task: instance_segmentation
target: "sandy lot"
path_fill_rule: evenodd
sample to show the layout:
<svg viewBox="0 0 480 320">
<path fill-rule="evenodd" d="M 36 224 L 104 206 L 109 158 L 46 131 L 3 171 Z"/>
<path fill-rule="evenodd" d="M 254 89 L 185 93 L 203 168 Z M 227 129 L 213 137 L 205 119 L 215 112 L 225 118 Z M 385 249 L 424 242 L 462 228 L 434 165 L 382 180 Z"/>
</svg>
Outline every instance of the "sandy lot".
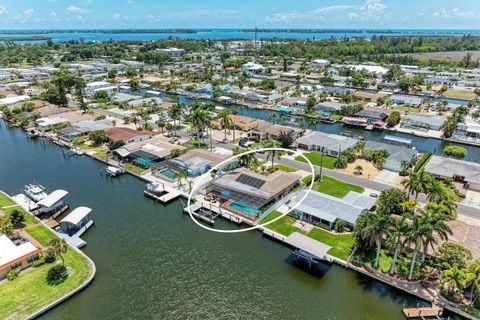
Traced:
<svg viewBox="0 0 480 320">
<path fill-rule="evenodd" d="M 363 159 L 358 159 L 353 163 L 349 164 L 346 169 L 337 170 L 339 171 L 347 174 L 354 175 L 355 167 L 359 165 L 363 167 L 363 171 L 362 175 L 357 175 L 355 176 L 363 177 L 369 179 L 373 179 L 378 175 L 380 171 L 376 168 L 374 167 L 372 163 L 367 161 Z"/>
<path fill-rule="evenodd" d="M 474 257 L 476 258 L 480 258 L 480 224 L 477 219 L 473 219 L 459 215 L 458 219 L 453 221 L 448 221 L 447 224 L 452 230 L 453 234 L 448 240 L 461 244 L 471 250 Z"/>
<path fill-rule="evenodd" d="M 459 61 L 461 61 L 464 57 L 466 53 L 467 52 L 461 51 L 453 51 L 449 52 L 441 52 L 423 53 L 419 53 L 401 54 L 404 56 L 412 56 L 413 58 L 420 59 L 444 60 Z M 472 61 L 476 61 L 476 60 L 480 59 L 480 51 L 468 51 L 472 53 Z"/>
</svg>

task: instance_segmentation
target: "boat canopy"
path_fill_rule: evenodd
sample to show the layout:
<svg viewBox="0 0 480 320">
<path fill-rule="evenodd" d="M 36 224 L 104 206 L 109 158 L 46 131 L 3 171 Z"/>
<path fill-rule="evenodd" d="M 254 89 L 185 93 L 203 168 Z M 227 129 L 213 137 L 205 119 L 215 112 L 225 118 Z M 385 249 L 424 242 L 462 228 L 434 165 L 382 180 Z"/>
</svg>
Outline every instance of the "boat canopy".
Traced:
<svg viewBox="0 0 480 320">
<path fill-rule="evenodd" d="M 62 223 L 69 223 L 74 225 L 78 225 L 84 218 L 88 216 L 88 214 L 93 210 L 89 208 L 81 206 L 75 209 L 63 219 L 59 222 Z"/>
<path fill-rule="evenodd" d="M 43 199 L 37 203 L 40 206 L 47 207 L 47 208 L 52 206 L 68 194 L 68 192 L 64 190 L 59 189 L 54 191 L 48 195 Z"/>
</svg>

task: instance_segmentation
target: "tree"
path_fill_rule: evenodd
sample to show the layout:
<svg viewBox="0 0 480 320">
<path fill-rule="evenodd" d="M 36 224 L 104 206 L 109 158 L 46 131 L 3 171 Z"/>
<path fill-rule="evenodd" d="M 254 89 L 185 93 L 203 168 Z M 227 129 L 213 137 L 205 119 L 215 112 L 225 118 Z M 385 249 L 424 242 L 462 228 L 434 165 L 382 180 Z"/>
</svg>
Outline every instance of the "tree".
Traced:
<svg viewBox="0 0 480 320">
<path fill-rule="evenodd" d="M 308 114 L 313 112 L 313 109 L 316 103 L 316 100 L 314 96 L 309 96 L 306 101 L 305 109 L 305 113 L 307 113 Z"/>
<path fill-rule="evenodd" d="M 317 117 L 307 117 L 305 121 L 305 126 L 306 128 L 314 130 L 320 123 L 320 119 Z"/>
<path fill-rule="evenodd" d="M 381 192 L 379 197 L 377 201 L 377 205 L 379 209 L 390 214 L 394 214 L 401 215 L 404 213 L 403 208 L 401 204 L 408 200 L 408 195 L 403 191 L 397 188 L 391 188 Z"/>
<path fill-rule="evenodd" d="M 177 121 L 179 121 L 184 114 L 184 107 L 182 104 L 178 103 L 174 104 L 173 104 L 171 108 L 168 111 L 168 115 L 173 119 L 174 123 L 174 134 L 176 137 L 177 133 Z"/>
<path fill-rule="evenodd" d="M 95 92 L 93 96 L 93 99 L 98 102 L 105 103 L 109 101 L 110 101 L 110 97 L 107 91 L 103 90 L 99 90 Z"/>
<path fill-rule="evenodd" d="M 7 237 L 11 237 L 12 236 L 14 232 L 14 228 L 8 216 L 5 214 L 1 215 L 0 213 L 0 234 L 3 234 L 7 236 Z"/>
<path fill-rule="evenodd" d="M 10 214 L 10 221 L 12 225 L 14 228 L 18 228 L 23 227 L 25 221 L 25 217 L 23 213 L 19 210 L 18 209 L 14 209 Z"/>
<path fill-rule="evenodd" d="M 407 227 L 406 220 L 405 216 L 391 216 L 390 221 L 388 238 L 388 242 L 390 243 L 394 250 L 394 254 L 391 266 L 389 273 L 392 275 L 394 274 L 396 265 L 399 254 L 402 247 L 402 238 L 405 234 L 405 230 Z"/>
<path fill-rule="evenodd" d="M 451 145 L 444 147 L 443 151 L 446 155 L 457 159 L 461 159 L 465 158 L 467 154 L 467 150 L 464 147 L 452 145 Z"/>
<path fill-rule="evenodd" d="M 443 261 L 450 265 L 456 265 L 463 269 L 466 266 L 468 261 L 472 259 L 472 254 L 470 250 L 458 244 L 449 242 L 445 242 L 437 251 L 438 258 Z"/>
<path fill-rule="evenodd" d="M 418 199 L 418 195 L 421 193 L 426 193 L 428 189 L 429 185 L 433 179 L 431 175 L 427 173 L 422 170 L 416 172 L 412 171 L 407 179 L 403 180 L 402 183 L 407 191 L 408 189 L 408 194 L 411 195 L 415 194 L 415 199 Z"/>
<path fill-rule="evenodd" d="M 88 109 L 88 107 L 84 99 L 84 94 L 85 82 L 82 78 L 78 78 L 76 82 L 75 83 L 75 91 L 76 97 L 79 102 L 80 108 L 85 114 Z"/>
<path fill-rule="evenodd" d="M 98 146 L 102 145 L 103 143 L 107 141 L 107 138 L 104 130 L 93 130 L 95 131 L 91 131 L 88 136 L 90 140 L 91 140 L 93 145 Z"/>
<path fill-rule="evenodd" d="M 195 128 L 197 132 L 198 145 L 199 149 L 201 145 L 201 139 L 202 133 L 204 129 L 210 127 L 211 123 L 211 120 L 209 111 L 202 109 L 195 109 L 191 115 L 190 114 L 190 119 L 194 128 Z"/>
<path fill-rule="evenodd" d="M 133 77 L 130 81 L 130 86 L 133 91 L 137 91 L 139 89 L 140 85 L 140 79 L 136 77 Z"/>
<path fill-rule="evenodd" d="M 468 276 L 467 274 L 468 281 L 471 287 L 470 295 L 471 299 L 471 305 L 473 305 L 476 301 L 480 293 L 480 260 L 477 260 L 473 263 L 472 263 L 468 270 Z"/>
<path fill-rule="evenodd" d="M 231 114 L 231 110 L 229 109 L 223 109 L 218 112 L 217 117 L 219 119 L 220 123 L 224 130 L 224 139 L 226 142 L 227 138 L 227 127 L 229 128 L 232 126 L 233 122 L 230 116 Z"/>
<path fill-rule="evenodd" d="M 354 168 L 354 173 L 357 175 L 362 175 L 363 171 L 364 170 L 362 166 L 358 165 Z"/>
<path fill-rule="evenodd" d="M 392 127 L 395 126 L 400 123 L 401 117 L 401 116 L 400 112 L 396 111 L 393 111 L 388 117 L 386 121 L 388 127 Z"/>
<path fill-rule="evenodd" d="M 441 128 L 443 132 L 443 136 L 447 138 L 449 138 L 453 136 L 457 127 L 459 120 L 458 118 L 452 115 L 452 116 L 447 117 L 447 118 L 442 125 Z"/>
<path fill-rule="evenodd" d="M 164 119 L 160 119 L 156 121 L 156 124 L 161 131 L 162 135 L 164 132 L 164 128 L 165 130 L 166 123 Z"/>
<path fill-rule="evenodd" d="M 462 290 L 466 287 L 466 283 L 467 277 L 465 270 L 464 270 L 457 265 L 452 265 L 442 272 L 441 276 L 441 280 L 442 284 L 446 290 L 450 293 L 454 293 Z"/>
<path fill-rule="evenodd" d="M 448 241 L 448 236 L 452 234 L 451 229 L 445 223 L 445 216 L 437 212 L 432 204 L 428 204 L 425 208 L 423 214 L 420 218 L 421 234 L 422 257 L 421 261 L 424 262 L 429 246 L 433 251 L 434 245 L 438 242 L 437 238 L 443 241 Z"/>
<path fill-rule="evenodd" d="M 63 254 L 67 253 L 68 249 L 68 246 L 65 240 L 66 239 L 55 238 L 51 240 L 50 240 L 48 244 L 48 249 L 47 249 L 50 255 L 55 258 L 59 257 L 61 259 L 63 267 L 65 264 Z"/>
<path fill-rule="evenodd" d="M 271 160 L 271 168 L 275 167 L 274 166 L 274 160 L 276 159 L 280 159 L 281 156 L 284 152 L 280 150 L 276 149 L 271 149 L 265 151 L 267 161 Z M 263 148 L 274 148 L 278 147 L 278 142 L 270 140 L 265 140 L 261 143 Z"/>
<path fill-rule="evenodd" d="M 291 146 L 294 143 L 295 139 L 295 135 L 294 131 L 290 130 L 281 130 L 279 134 L 277 139 L 280 143 L 283 148 L 287 148 Z"/>
<path fill-rule="evenodd" d="M 376 254 L 374 266 L 375 269 L 378 268 L 382 242 L 383 238 L 387 232 L 387 229 L 390 223 L 390 219 L 387 212 L 378 211 L 376 212 L 368 212 L 366 215 L 366 225 L 363 230 L 363 232 L 370 245 L 375 244 L 376 248 Z"/>
<path fill-rule="evenodd" d="M 188 172 L 186 170 L 182 170 L 178 172 L 177 172 L 176 176 L 175 176 L 178 183 L 178 188 L 182 187 L 181 186 L 181 182 L 183 179 L 187 179 L 188 177 Z"/>
<path fill-rule="evenodd" d="M 409 246 L 413 246 L 413 252 L 408 276 L 408 280 L 412 280 L 418 250 L 421 245 L 422 235 L 422 224 L 423 220 L 412 211 L 412 219 L 411 223 L 407 224 L 405 232 L 405 243 Z"/>
<path fill-rule="evenodd" d="M 242 154 L 238 157 L 239 163 L 240 165 L 248 168 L 249 167 L 254 163 L 257 161 L 256 154 L 253 152 L 246 154 L 244 153 L 248 150 L 242 148 L 236 147 L 233 150 L 233 154 L 236 155 Z"/>
</svg>

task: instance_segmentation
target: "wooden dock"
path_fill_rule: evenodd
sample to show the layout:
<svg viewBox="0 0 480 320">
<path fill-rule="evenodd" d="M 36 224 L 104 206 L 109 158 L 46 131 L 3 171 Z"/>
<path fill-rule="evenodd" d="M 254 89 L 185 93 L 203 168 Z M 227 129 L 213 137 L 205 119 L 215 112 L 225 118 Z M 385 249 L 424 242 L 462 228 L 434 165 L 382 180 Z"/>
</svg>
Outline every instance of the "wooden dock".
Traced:
<svg viewBox="0 0 480 320">
<path fill-rule="evenodd" d="M 433 307 L 423 307 L 409 308 L 405 308 L 404 307 L 403 312 L 407 319 L 425 319 L 429 318 L 440 319 L 439 316 L 443 313 L 443 309 L 439 307 L 435 306 L 431 306 Z"/>
<path fill-rule="evenodd" d="M 183 194 L 179 191 L 175 190 L 165 190 L 165 194 L 164 194 L 160 196 L 145 190 L 144 192 L 145 196 L 149 197 L 155 200 L 163 203 L 167 203 L 177 198 Z"/>
</svg>

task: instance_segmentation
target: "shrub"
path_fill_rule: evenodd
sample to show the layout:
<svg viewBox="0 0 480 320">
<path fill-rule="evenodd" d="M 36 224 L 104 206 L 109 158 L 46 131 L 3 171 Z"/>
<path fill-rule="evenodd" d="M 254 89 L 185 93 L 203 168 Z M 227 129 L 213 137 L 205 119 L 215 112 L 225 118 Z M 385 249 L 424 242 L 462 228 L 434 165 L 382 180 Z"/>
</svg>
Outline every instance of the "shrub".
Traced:
<svg viewBox="0 0 480 320">
<path fill-rule="evenodd" d="M 14 228 L 19 228 L 24 226 L 25 217 L 23 213 L 19 210 L 17 209 L 15 209 L 11 212 L 10 217 L 10 221 Z"/>
<path fill-rule="evenodd" d="M 459 146 L 449 145 L 444 148 L 443 151 L 446 155 L 457 159 L 461 159 L 465 158 L 467 154 L 467 150 L 463 147 Z"/>
<path fill-rule="evenodd" d="M 46 264 L 47 263 L 51 263 L 55 262 L 56 258 L 53 253 L 52 251 L 48 250 L 47 250 L 43 258 Z"/>
<path fill-rule="evenodd" d="M 13 281 L 14 280 L 18 277 L 19 273 L 19 271 L 17 269 L 14 269 L 10 270 L 7 274 L 7 278 L 9 281 Z"/>
<path fill-rule="evenodd" d="M 400 123 L 401 117 L 401 116 L 400 112 L 396 111 L 395 111 L 391 113 L 386 120 L 386 122 L 388 127 L 392 127 Z"/>
<path fill-rule="evenodd" d="M 345 169 L 348 165 L 348 158 L 342 155 L 336 159 L 334 164 L 335 168 Z"/>
<path fill-rule="evenodd" d="M 37 267 L 44 265 L 46 263 L 46 259 L 43 257 L 37 260 L 33 261 L 32 266 L 36 268 Z"/>
<path fill-rule="evenodd" d="M 57 281 L 63 279 L 67 276 L 67 271 L 65 266 L 59 264 L 50 268 L 47 275 L 47 280 L 50 281 Z"/>
</svg>

